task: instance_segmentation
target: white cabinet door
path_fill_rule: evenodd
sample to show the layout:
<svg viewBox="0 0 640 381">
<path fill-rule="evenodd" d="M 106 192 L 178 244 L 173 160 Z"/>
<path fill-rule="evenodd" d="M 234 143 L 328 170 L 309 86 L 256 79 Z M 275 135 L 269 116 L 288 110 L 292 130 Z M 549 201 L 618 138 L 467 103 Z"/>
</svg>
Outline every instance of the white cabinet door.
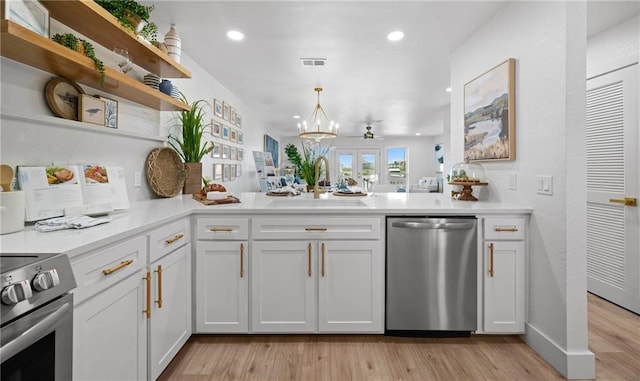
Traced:
<svg viewBox="0 0 640 381">
<path fill-rule="evenodd" d="M 161 259 L 151 264 L 149 269 L 152 279 L 152 303 L 151 316 L 149 321 L 150 365 L 150 379 L 155 380 L 170 362 L 191 335 L 191 263 L 190 259 L 191 245 L 187 244 Z"/>
<path fill-rule="evenodd" d="M 196 252 L 196 291 L 196 313 L 195 323 L 197 333 L 248 333 L 248 306 L 249 302 L 248 289 L 248 247 L 246 241 L 210 241 L 208 242 L 198 242 Z"/>
<path fill-rule="evenodd" d="M 319 298 L 319 332 L 383 332 L 384 260 L 382 244 L 378 241 L 324 241 L 319 243 Z"/>
<path fill-rule="evenodd" d="M 524 260 L 525 246 L 523 241 L 485 241 L 484 248 L 484 331 L 488 333 L 524 333 L 524 321 L 525 277 Z"/>
<path fill-rule="evenodd" d="M 251 251 L 252 293 L 252 331 L 257 332 L 315 332 L 316 320 L 315 276 L 317 255 L 314 242 L 306 241 L 253 241 Z"/>
<path fill-rule="evenodd" d="M 76 306 L 74 310 L 74 340 L 73 376 L 74 380 L 145 380 L 147 376 L 147 320 L 143 311 L 145 307 L 146 283 L 143 279 L 145 272 L 139 271 L 105 291 Z"/>
</svg>

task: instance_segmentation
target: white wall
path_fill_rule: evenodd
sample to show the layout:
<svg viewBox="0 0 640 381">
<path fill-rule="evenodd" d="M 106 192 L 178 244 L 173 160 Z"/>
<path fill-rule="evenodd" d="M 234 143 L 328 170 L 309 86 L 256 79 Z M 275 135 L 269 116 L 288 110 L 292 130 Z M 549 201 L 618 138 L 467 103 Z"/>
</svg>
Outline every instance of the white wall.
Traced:
<svg viewBox="0 0 640 381">
<path fill-rule="evenodd" d="M 528 319 L 526 341 L 563 374 L 571 378 L 593 378 L 595 374 L 595 359 L 588 350 L 586 305 L 585 210 L 584 176 L 586 172 L 583 132 L 586 47 L 586 7 L 584 3 L 570 2 L 517 2 L 506 4 L 500 11 L 452 54 L 451 79 L 453 90 L 451 101 L 451 136 L 449 153 L 457 162 L 463 160 L 463 85 L 509 57 L 516 58 L 516 161 L 483 163 L 490 184 L 482 199 L 529 204 L 534 210 L 530 224 L 528 260 Z M 553 175 L 553 196 L 536 194 L 536 175 Z M 517 190 L 508 190 L 508 177 L 513 174 L 517 175 Z"/>
<path fill-rule="evenodd" d="M 604 73 L 638 62 L 639 58 L 640 34 L 640 17 L 636 16 L 626 21 L 589 38 L 587 49 L 587 78 Z"/>
<path fill-rule="evenodd" d="M 103 95 L 119 101 L 119 116 L 118 131 L 122 134 L 98 131 L 82 123 L 55 118 L 45 102 L 44 89 L 47 81 L 56 76 L 2 57 L 0 64 L 1 102 L 0 161 L 13 167 L 24 164 L 43 165 L 53 163 L 99 163 L 105 165 L 118 165 L 124 167 L 128 193 L 130 201 L 149 199 L 153 196 L 145 180 L 140 188 L 133 187 L 135 171 L 143 172 L 146 157 L 151 149 L 164 145 L 168 129 L 176 112 L 160 112 L 86 86 L 82 86 L 86 93 Z M 233 192 L 249 191 L 258 189 L 251 151 L 262 150 L 263 131 L 259 118 L 217 80 L 207 73 L 189 57 L 183 54 L 182 64 L 193 72 L 192 79 L 171 79 L 190 101 L 202 98 L 212 103 L 214 97 L 230 103 L 244 118 L 243 122 L 245 159 L 243 163 L 243 177 L 223 184 Z M 97 54 L 108 66 L 115 66 L 109 50 L 97 46 Z M 212 176 L 212 158 L 206 158 L 203 162 L 203 176 Z M 127 75 L 141 78 L 147 72 L 138 68 Z M 65 28 L 52 21 L 52 34 Z"/>
</svg>

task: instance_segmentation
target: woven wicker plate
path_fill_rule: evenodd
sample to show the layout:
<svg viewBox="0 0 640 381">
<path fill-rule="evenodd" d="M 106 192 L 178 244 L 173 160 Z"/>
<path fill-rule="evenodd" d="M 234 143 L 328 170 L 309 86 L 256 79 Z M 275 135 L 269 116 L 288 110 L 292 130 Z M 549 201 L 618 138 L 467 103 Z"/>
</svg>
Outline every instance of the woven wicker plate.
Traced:
<svg viewBox="0 0 640 381">
<path fill-rule="evenodd" d="M 147 157 L 146 162 L 146 177 L 152 191 L 156 196 L 166 198 L 173 197 L 180 193 L 183 187 L 186 174 L 182 161 L 178 154 L 171 148 L 168 147 L 154 148 Z"/>
</svg>

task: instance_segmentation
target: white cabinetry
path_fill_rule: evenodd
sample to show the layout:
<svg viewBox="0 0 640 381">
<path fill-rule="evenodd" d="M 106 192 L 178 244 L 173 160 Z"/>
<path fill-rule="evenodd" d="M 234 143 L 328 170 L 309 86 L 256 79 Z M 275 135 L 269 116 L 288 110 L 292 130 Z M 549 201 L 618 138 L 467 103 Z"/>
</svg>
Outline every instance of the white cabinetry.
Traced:
<svg viewBox="0 0 640 381">
<path fill-rule="evenodd" d="M 152 278 L 152 296 L 151 315 L 149 321 L 149 343 L 150 379 L 155 380 L 187 341 L 191 334 L 191 245 L 187 244 L 151 264 L 148 272 Z"/>
<path fill-rule="evenodd" d="M 74 353 L 73 364 L 74 380 L 135 380 L 156 379 L 191 335 L 191 268 L 190 264 L 189 223 L 187 218 L 138 236 L 116 245 L 111 245 L 99 250 L 75 257 L 71 260 L 78 287 L 74 292 Z"/>
<path fill-rule="evenodd" d="M 484 264 L 483 273 L 483 327 L 484 333 L 523 333 L 525 320 L 525 229 L 526 223 L 524 217 L 508 217 L 502 218 L 493 217 L 484 219 L 483 261 L 479 262 Z"/>
<path fill-rule="evenodd" d="M 78 380 L 145 380 L 147 376 L 147 320 L 143 312 L 146 304 L 145 265 L 147 250 L 145 237 L 139 237 L 111 247 L 72 259 L 72 264 L 78 287 L 74 293 L 75 300 L 74 317 L 74 336 L 73 377 Z"/>
<path fill-rule="evenodd" d="M 251 256 L 252 270 L 252 331 L 260 332 L 382 332 L 383 328 L 384 266 L 383 243 L 380 236 L 382 218 L 368 217 L 325 217 L 310 219 L 297 217 L 275 216 L 254 218 L 252 225 L 253 236 Z M 346 242 L 346 237 L 356 237 Z"/>
<path fill-rule="evenodd" d="M 248 218 L 240 217 L 198 218 L 197 225 L 197 238 L 195 275 L 196 279 L 195 320 L 197 333 L 247 333 L 249 329 L 249 301 Z"/>
</svg>

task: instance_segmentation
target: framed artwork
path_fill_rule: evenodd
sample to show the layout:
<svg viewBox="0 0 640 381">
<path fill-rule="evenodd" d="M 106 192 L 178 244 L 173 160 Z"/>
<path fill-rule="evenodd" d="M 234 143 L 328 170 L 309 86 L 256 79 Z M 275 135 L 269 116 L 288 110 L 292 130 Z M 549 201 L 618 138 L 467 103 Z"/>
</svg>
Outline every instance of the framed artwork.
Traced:
<svg viewBox="0 0 640 381">
<path fill-rule="evenodd" d="M 234 164 L 230 164 L 232 165 L 228 165 L 229 169 L 229 180 L 231 181 L 235 180 L 236 176 L 236 165 Z"/>
<path fill-rule="evenodd" d="M 105 102 L 105 126 L 111 128 L 117 129 L 118 125 L 118 101 L 100 96 L 99 98 Z"/>
<path fill-rule="evenodd" d="M 230 166 L 228 165 L 222 165 L 223 171 L 223 181 L 229 181 L 230 179 L 230 175 L 229 170 Z"/>
<path fill-rule="evenodd" d="M 273 160 L 273 165 L 274 167 L 278 167 L 279 163 L 279 142 L 275 139 L 266 134 L 264 136 L 264 151 L 267 152 L 271 153 L 271 156 Z"/>
<path fill-rule="evenodd" d="M 236 175 L 237 177 L 241 177 L 242 175 L 242 164 L 237 164 L 236 167 Z"/>
<path fill-rule="evenodd" d="M 223 119 L 228 121 L 229 120 L 230 110 L 230 105 L 225 102 L 223 102 Z"/>
<path fill-rule="evenodd" d="M 235 108 L 231 107 L 230 110 L 230 118 L 229 120 L 231 124 L 235 126 L 236 124 L 236 112 Z"/>
<path fill-rule="evenodd" d="M 237 138 L 238 134 L 237 130 L 230 128 L 230 141 L 235 143 L 237 142 Z"/>
<path fill-rule="evenodd" d="M 229 157 L 229 146 L 227 145 L 223 145 L 221 149 L 222 155 L 221 159 L 228 159 Z"/>
<path fill-rule="evenodd" d="M 243 161 L 243 154 L 244 150 L 242 148 L 238 148 L 237 151 L 237 160 L 239 161 Z"/>
<path fill-rule="evenodd" d="M 222 101 L 219 100 L 214 98 L 214 115 L 219 116 L 217 117 L 223 118 L 223 105 Z"/>
<path fill-rule="evenodd" d="M 212 122 L 212 136 L 217 137 L 221 137 L 221 134 L 222 126 L 220 123 L 213 121 Z"/>
<path fill-rule="evenodd" d="M 242 115 L 240 114 L 236 114 L 236 125 L 238 128 L 242 128 Z"/>
<path fill-rule="evenodd" d="M 480 161 L 515 160 L 515 59 L 510 58 L 465 84 L 464 89 L 464 159 L 469 162 Z"/>
<path fill-rule="evenodd" d="M 75 82 L 61 77 L 57 77 L 48 81 L 45 88 L 45 96 L 49 107 L 54 114 L 58 117 L 73 120 L 79 120 L 78 106 L 80 96 L 85 93 L 82 88 Z"/>
<path fill-rule="evenodd" d="M 79 99 L 80 99 L 79 108 L 79 118 L 81 122 L 85 122 L 99 125 L 104 126 L 105 124 L 105 101 L 86 94 L 82 94 Z"/>
<path fill-rule="evenodd" d="M 4 0 L 0 6 L 2 6 L 2 19 L 6 19 L 14 22 L 44 37 L 49 38 L 50 20 L 48 9 L 42 5 L 39 1 L 31 0 Z"/>
<path fill-rule="evenodd" d="M 222 126 L 222 139 L 227 140 L 229 140 L 229 127 L 227 126 Z"/>
<path fill-rule="evenodd" d="M 237 148 L 235 147 L 230 147 L 230 154 L 229 156 L 230 160 L 236 160 L 237 158 Z"/>
<path fill-rule="evenodd" d="M 213 179 L 216 180 L 221 181 L 223 176 L 223 171 L 222 166 L 224 165 L 220 164 L 217 163 L 213 165 Z"/>
<path fill-rule="evenodd" d="M 240 131 L 238 131 L 237 142 L 242 145 L 243 143 L 243 133 Z"/>
<path fill-rule="evenodd" d="M 221 144 L 217 142 L 213 142 L 213 149 L 211 152 L 212 159 L 213 158 L 221 158 L 221 149 L 222 145 Z"/>
</svg>

